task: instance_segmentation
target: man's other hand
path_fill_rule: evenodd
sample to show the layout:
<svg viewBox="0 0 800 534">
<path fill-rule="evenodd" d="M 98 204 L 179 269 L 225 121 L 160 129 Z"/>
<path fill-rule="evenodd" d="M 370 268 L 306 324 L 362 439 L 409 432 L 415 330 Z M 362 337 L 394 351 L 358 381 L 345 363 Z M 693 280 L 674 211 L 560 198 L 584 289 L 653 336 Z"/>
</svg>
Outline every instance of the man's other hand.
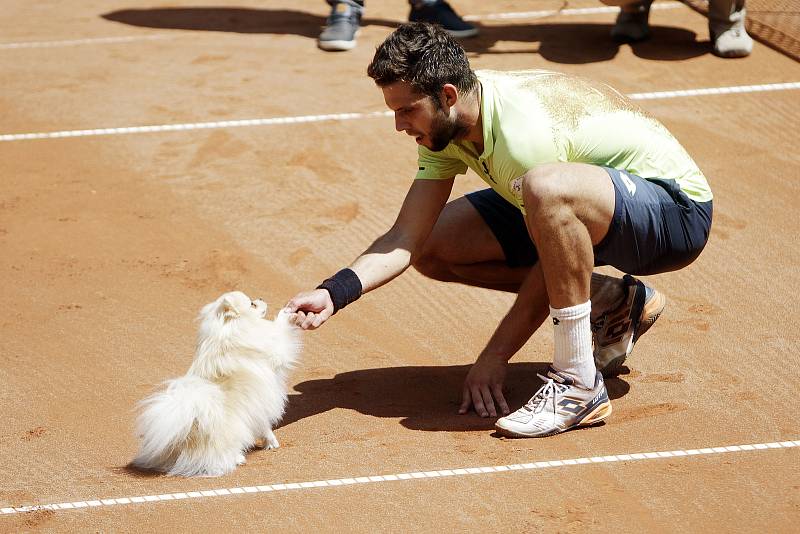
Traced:
<svg viewBox="0 0 800 534">
<path fill-rule="evenodd" d="M 466 414 L 472 406 L 476 413 L 482 417 L 498 417 L 498 415 L 506 415 L 510 413 L 508 406 L 503 394 L 503 386 L 506 375 L 508 363 L 504 360 L 488 356 L 481 356 L 471 368 L 464 382 L 461 405 L 458 414 Z"/>
</svg>

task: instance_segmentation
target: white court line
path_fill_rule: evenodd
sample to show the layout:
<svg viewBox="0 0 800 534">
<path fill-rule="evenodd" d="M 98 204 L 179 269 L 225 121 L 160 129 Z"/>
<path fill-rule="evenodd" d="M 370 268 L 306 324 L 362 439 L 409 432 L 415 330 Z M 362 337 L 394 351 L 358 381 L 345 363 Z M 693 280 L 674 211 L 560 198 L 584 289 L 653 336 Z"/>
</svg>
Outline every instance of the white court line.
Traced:
<svg viewBox="0 0 800 534">
<path fill-rule="evenodd" d="M 172 38 L 174 36 L 163 34 L 155 35 L 126 36 L 90 38 L 68 40 L 52 41 L 37 41 L 9 43 L 0 43 L 0 49 L 48 48 L 92 44 L 104 44 L 132 42 L 146 40 L 155 40 Z"/>
<path fill-rule="evenodd" d="M 557 15 L 562 16 L 573 16 L 593 14 L 618 13 L 619 7 L 605 6 L 607 7 L 583 8 L 574 8 L 519 12 L 499 13 L 495 14 L 477 15 L 469 15 L 462 17 L 464 20 L 471 21 L 500 20 L 523 19 L 534 19 Z M 660 10 L 675 9 L 684 6 L 679 2 L 672 2 L 668 3 L 657 3 L 651 6 L 651 10 Z"/>
<path fill-rule="evenodd" d="M 365 113 L 346 113 L 253 119 L 141 126 L 30 133 L 0 134 L 0 142 L 75 137 L 81 137 L 194 130 L 305 123 L 366 119 L 392 116 L 391 110 Z M 782 83 L 679 90 L 629 94 L 628 97 L 634 100 L 666 99 L 683 97 L 778 91 L 800 89 L 800 82 Z"/>
<path fill-rule="evenodd" d="M 558 468 L 579 465 L 634 461 L 702 455 L 727 454 L 737 452 L 791 448 L 800 447 L 800 440 L 714 447 L 696 449 L 663 451 L 589 457 L 506 465 L 450 469 L 395 474 L 364 476 L 350 478 L 225 488 L 153 495 L 88 500 L 39 505 L 34 505 L 0 508 L 0 515 L 9 515 L 46 510 L 62 510 L 178 500 L 207 498 L 255 493 L 265 493 L 279 491 L 343 486 L 357 484 L 389 482 L 406 480 L 488 474 L 551 468 Z"/>
</svg>

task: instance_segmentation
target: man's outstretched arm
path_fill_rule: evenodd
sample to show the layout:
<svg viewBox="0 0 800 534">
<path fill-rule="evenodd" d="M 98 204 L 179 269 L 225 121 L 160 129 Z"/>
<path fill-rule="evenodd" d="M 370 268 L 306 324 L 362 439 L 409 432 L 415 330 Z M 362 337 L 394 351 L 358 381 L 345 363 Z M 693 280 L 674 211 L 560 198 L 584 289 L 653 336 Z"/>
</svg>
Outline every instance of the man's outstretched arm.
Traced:
<svg viewBox="0 0 800 534">
<path fill-rule="evenodd" d="M 454 182 L 452 178 L 441 180 L 414 180 L 406 196 L 397 218 L 391 229 L 380 237 L 347 268 L 340 271 L 320 285 L 326 287 L 300 293 L 291 299 L 286 306 L 289 311 L 297 313 L 296 323 L 303 329 L 316 329 L 342 307 L 365 293 L 382 285 L 401 274 L 421 250 L 449 197 Z"/>
</svg>

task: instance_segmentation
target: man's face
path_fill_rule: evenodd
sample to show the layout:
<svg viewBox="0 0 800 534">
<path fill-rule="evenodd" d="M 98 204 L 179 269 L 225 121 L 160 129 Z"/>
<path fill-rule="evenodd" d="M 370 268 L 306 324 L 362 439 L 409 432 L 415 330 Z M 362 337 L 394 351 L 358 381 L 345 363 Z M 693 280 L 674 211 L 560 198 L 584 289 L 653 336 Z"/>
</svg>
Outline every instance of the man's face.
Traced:
<svg viewBox="0 0 800 534">
<path fill-rule="evenodd" d="M 387 105 L 394 113 L 396 130 L 405 132 L 416 139 L 417 143 L 424 146 L 433 151 L 442 151 L 459 132 L 459 126 L 450 116 L 447 112 L 440 107 L 428 96 L 415 91 L 407 82 L 399 81 L 381 88 Z"/>
</svg>

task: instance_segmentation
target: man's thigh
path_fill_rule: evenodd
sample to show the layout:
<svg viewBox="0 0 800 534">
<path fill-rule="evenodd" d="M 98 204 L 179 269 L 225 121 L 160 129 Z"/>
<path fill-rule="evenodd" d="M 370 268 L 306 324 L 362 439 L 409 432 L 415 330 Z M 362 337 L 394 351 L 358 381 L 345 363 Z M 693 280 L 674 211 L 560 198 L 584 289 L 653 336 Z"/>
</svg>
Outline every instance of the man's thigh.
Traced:
<svg viewBox="0 0 800 534">
<path fill-rule="evenodd" d="M 594 247 L 596 265 L 611 265 L 626 273 L 642 275 L 653 274 L 680 269 L 695 260 L 704 247 L 708 239 L 712 215 L 712 202 L 698 203 L 688 198 L 680 189 L 674 180 L 643 179 L 635 175 L 613 169 L 607 169 L 616 189 L 615 213 L 606 238 Z"/>
<path fill-rule="evenodd" d="M 425 245 L 424 255 L 451 264 L 457 264 L 461 265 L 488 262 L 504 261 L 505 257 L 503 249 L 481 213 L 466 196 L 448 202 L 439 217 Z"/>
<path fill-rule="evenodd" d="M 522 212 L 492 189 L 484 189 L 467 194 L 462 200 L 466 200 L 479 215 L 500 253 L 496 260 L 505 261 L 510 268 L 533 266 L 538 260 L 538 254 L 535 246 L 530 237 Z"/>
</svg>

